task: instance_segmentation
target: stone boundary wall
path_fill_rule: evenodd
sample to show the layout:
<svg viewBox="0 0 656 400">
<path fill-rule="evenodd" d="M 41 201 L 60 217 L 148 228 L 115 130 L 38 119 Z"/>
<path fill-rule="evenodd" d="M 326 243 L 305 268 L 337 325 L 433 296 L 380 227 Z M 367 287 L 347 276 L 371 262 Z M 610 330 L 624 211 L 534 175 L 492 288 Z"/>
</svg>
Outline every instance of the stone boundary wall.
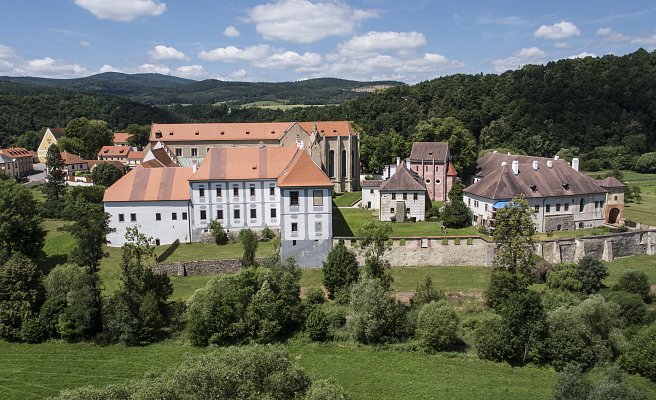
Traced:
<svg viewBox="0 0 656 400">
<path fill-rule="evenodd" d="M 151 270 L 156 273 L 164 273 L 171 276 L 213 275 L 239 272 L 241 268 L 241 259 L 222 259 L 220 260 L 205 260 L 183 261 L 157 264 L 151 267 Z M 268 258 L 256 258 L 255 261 L 260 264 L 265 262 Z"/>
</svg>

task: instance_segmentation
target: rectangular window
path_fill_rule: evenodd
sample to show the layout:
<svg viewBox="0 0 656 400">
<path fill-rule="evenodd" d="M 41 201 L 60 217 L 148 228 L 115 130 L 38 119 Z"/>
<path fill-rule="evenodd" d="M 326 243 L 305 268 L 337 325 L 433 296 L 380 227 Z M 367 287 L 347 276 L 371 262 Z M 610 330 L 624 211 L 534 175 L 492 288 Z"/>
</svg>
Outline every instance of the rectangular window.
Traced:
<svg viewBox="0 0 656 400">
<path fill-rule="evenodd" d="M 561 204 L 559 203 L 557 203 L 556 206 L 556 212 L 559 212 L 561 208 Z"/>
<path fill-rule="evenodd" d="M 392 200 L 395 200 L 396 198 L 396 194 L 394 193 L 392 193 Z"/>
<path fill-rule="evenodd" d="M 240 219 L 240 211 L 239 209 L 235 209 L 234 211 L 233 209 L 233 219 L 238 220 Z"/>
<path fill-rule="evenodd" d="M 418 196 L 417 193 L 414 193 L 413 196 L 413 200 L 418 200 Z"/>
<path fill-rule="evenodd" d="M 369 192 L 371 194 L 373 194 L 374 190 L 372 189 L 370 189 Z"/>
<path fill-rule="evenodd" d="M 118 218 L 119 222 L 124 222 L 124 214 L 118 214 Z"/>
<path fill-rule="evenodd" d="M 233 196 L 235 197 L 239 197 L 239 188 L 237 187 L 233 187 Z"/>
<path fill-rule="evenodd" d="M 190 149 L 191 151 L 191 156 L 193 157 L 197 157 L 198 155 L 198 149 L 196 148 L 192 148 Z"/>
<path fill-rule="evenodd" d="M 275 188 L 276 187 L 272 186 L 269 188 L 269 192 L 270 196 L 275 196 Z"/>
<path fill-rule="evenodd" d="M 564 203 L 564 211 L 567 211 L 565 212 L 569 211 L 569 203 Z"/>
<path fill-rule="evenodd" d="M 321 221 L 317 221 L 316 223 L 315 221 L 315 234 L 317 235 L 321 235 L 322 231 L 322 223 Z"/>
<path fill-rule="evenodd" d="M 172 220 L 177 220 L 177 213 L 172 213 Z"/>
<path fill-rule="evenodd" d="M 255 219 L 257 218 L 257 214 L 256 209 L 250 209 L 250 217 L 251 219 Z"/>
<path fill-rule="evenodd" d="M 187 220 L 188 218 L 187 212 L 182 212 L 182 220 Z"/>
<path fill-rule="evenodd" d="M 321 190 L 314 190 L 313 193 L 313 206 L 318 207 L 323 206 L 323 191 Z"/>
<path fill-rule="evenodd" d="M 468 207 L 471 207 L 471 199 L 470 198 L 466 199 L 468 200 Z"/>
<path fill-rule="evenodd" d="M 220 209 L 218 210 L 217 211 L 217 220 L 223 220 L 224 218 L 223 211 L 224 210 Z"/>
<path fill-rule="evenodd" d="M 403 200 L 407 200 L 407 194 L 405 193 L 403 193 Z"/>
<path fill-rule="evenodd" d="M 296 223 L 292 223 L 291 226 L 291 231 L 294 232 L 298 232 L 298 224 Z"/>
<path fill-rule="evenodd" d="M 137 218 L 136 213 L 132 213 L 131 212 L 130 217 L 131 222 L 136 222 L 137 220 Z"/>
<path fill-rule="evenodd" d="M 222 196 L 222 191 L 221 187 L 217 187 L 216 190 L 216 196 L 217 198 L 221 198 Z"/>
<path fill-rule="evenodd" d="M 275 208 L 271 208 L 270 212 L 270 216 L 273 220 L 273 218 L 277 218 L 277 209 Z"/>
<path fill-rule="evenodd" d="M 595 201 L 595 209 L 599 208 L 599 202 L 597 201 Z"/>
<path fill-rule="evenodd" d="M 486 212 L 487 210 L 488 212 L 488 204 L 486 203 L 484 208 Z"/>
<path fill-rule="evenodd" d="M 535 212 L 534 210 L 535 213 L 539 213 L 539 207 L 537 204 L 534 208 Z"/>
<path fill-rule="evenodd" d="M 393 214 L 394 214 L 395 210 L 394 208 L 390 208 L 390 213 Z"/>
<path fill-rule="evenodd" d="M 203 188 L 199 188 L 199 195 L 201 198 L 205 197 L 205 189 Z"/>
<path fill-rule="evenodd" d="M 291 191 L 290 194 L 290 206 L 299 206 L 299 192 L 297 191 Z"/>
<path fill-rule="evenodd" d="M 255 188 L 256 187 L 252 186 L 249 188 L 250 192 L 250 196 L 253 197 L 255 196 Z"/>
<path fill-rule="evenodd" d="M 206 210 L 200 210 L 200 220 L 205 220 L 207 219 L 207 215 Z"/>
<path fill-rule="evenodd" d="M 161 213 L 156 213 L 155 218 L 156 216 L 156 221 L 161 221 Z"/>
<path fill-rule="evenodd" d="M 182 155 L 182 148 L 175 148 L 175 156 L 177 157 L 181 157 Z"/>
<path fill-rule="evenodd" d="M 550 204 L 548 204 L 547 203 L 545 212 L 548 213 L 550 212 Z"/>
</svg>

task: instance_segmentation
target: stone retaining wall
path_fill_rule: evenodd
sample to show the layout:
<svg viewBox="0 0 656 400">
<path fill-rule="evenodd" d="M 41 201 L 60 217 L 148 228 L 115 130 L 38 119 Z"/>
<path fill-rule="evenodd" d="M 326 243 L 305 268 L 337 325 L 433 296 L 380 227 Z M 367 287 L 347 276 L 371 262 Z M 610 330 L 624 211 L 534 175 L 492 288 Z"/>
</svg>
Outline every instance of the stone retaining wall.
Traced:
<svg viewBox="0 0 656 400">
<path fill-rule="evenodd" d="M 163 263 L 154 265 L 151 269 L 156 273 L 164 273 L 170 276 L 213 275 L 238 272 L 241 268 L 241 259 L 223 259 L 221 260 L 207 260 L 181 261 L 169 263 Z M 264 263 L 268 258 L 255 258 L 257 263 Z"/>
</svg>

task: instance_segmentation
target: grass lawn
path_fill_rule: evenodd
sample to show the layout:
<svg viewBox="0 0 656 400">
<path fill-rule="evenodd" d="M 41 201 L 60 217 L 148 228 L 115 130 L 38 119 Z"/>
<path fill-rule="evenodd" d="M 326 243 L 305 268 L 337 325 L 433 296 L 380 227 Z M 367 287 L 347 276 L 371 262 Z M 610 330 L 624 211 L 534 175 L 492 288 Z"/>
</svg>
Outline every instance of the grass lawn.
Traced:
<svg viewBox="0 0 656 400">
<path fill-rule="evenodd" d="M 341 194 L 337 194 L 333 200 L 334 206 L 341 207 L 349 207 L 353 205 L 359 201 L 362 197 L 362 191 L 357 191 L 355 192 L 348 192 Z"/>
<path fill-rule="evenodd" d="M 547 233 L 538 233 L 534 235 L 534 239 L 542 241 L 549 240 L 582 237 L 588 236 L 603 235 L 609 234 L 611 232 L 605 227 L 601 226 L 601 227 L 590 228 L 584 229 L 579 229 L 571 231 L 552 231 L 549 236 Z"/>
<path fill-rule="evenodd" d="M 333 236 L 338 237 L 343 236 L 348 237 L 355 236 L 358 230 L 371 221 L 377 221 L 377 210 L 372 210 L 356 208 L 339 208 L 333 207 Z M 390 236 L 395 237 L 424 236 L 438 236 L 442 235 L 441 230 L 442 225 L 438 222 L 404 222 L 402 223 L 391 223 L 393 229 Z M 477 229 L 473 227 L 458 229 L 448 229 L 447 236 L 478 235 Z"/>
<path fill-rule="evenodd" d="M 652 284 L 656 284 L 656 255 L 641 255 L 629 257 L 620 258 L 606 264 L 608 268 L 609 277 L 605 280 L 605 284 L 609 286 L 613 285 L 623 273 L 629 270 L 642 271 L 647 275 Z"/>
<path fill-rule="evenodd" d="M 642 201 L 639 203 L 631 203 L 625 204 L 624 215 L 625 218 L 631 221 L 648 224 L 651 226 L 656 226 L 656 194 L 648 194 L 642 194 Z"/>
<path fill-rule="evenodd" d="M 503 364 L 479 360 L 470 354 L 456 353 L 444 353 L 433 355 L 372 348 L 346 343 L 309 344 L 299 340 L 294 340 L 285 345 L 291 359 L 314 377 L 333 380 L 344 387 L 354 400 L 377 399 L 426 399 L 430 398 L 461 399 L 551 399 L 555 374 L 552 369 L 529 366 L 516 368 Z M 160 371 L 177 365 L 188 354 L 199 354 L 210 350 L 198 349 L 179 343 L 166 342 L 143 347 L 128 348 L 122 345 L 100 346 L 85 343 L 71 344 L 52 342 L 35 345 L 0 342 L 0 391 L 4 400 L 22 399 L 40 399 L 55 395 L 62 389 L 90 385 L 99 387 L 140 377 L 147 371 Z M 630 377 L 631 383 L 648 391 L 652 398 L 656 395 L 656 385 L 643 378 Z"/>
</svg>

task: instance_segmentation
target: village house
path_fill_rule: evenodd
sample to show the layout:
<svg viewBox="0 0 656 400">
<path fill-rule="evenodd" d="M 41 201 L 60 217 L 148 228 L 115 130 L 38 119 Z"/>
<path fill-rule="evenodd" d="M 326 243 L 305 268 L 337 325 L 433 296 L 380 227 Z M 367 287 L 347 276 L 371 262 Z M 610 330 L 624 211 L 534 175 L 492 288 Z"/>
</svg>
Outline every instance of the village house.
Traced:
<svg viewBox="0 0 656 400">
<path fill-rule="evenodd" d="M 76 172 L 80 172 L 84 173 L 89 171 L 89 167 L 87 161 L 83 160 L 80 156 L 70 153 L 66 151 L 62 151 L 61 156 L 65 166 L 65 173 L 68 178 L 72 180 L 76 173 Z"/>
<path fill-rule="evenodd" d="M 332 247 L 332 182 L 314 162 L 302 147 L 276 147 L 216 147 L 209 150 L 200 166 L 180 167 L 147 166 L 154 158 L 135 168 L 106 190 L 104 198 L 105 209 L 110 215 L 110 226 L 117 230 L 108 236 L 111 246 L 122 246 L 127 226 L 138 226 L 141 232 L 153 238 L 156 244 L 166 244 L 175 241 L 198 241 L 208 236 L 210 220 L 217 220 L 229 232 L 249 228 L 257 231 L 268 227 L 281 233 L 281 258 L 294 257 L 300 266 L 319 267 Z"/>
<path fill-rule="evenodd" d="M 128 141 L 130 134 L 126 132 L 115 132 L 113 136 L 113 145 L 116 146 L 129 146 Z"/>
<path fill-rule="evenodd" d="M 125 165 L 129 164 L 128 163 L 128 156 L 131 150 L 129 146 L 103 146 L 98 153 L 98 160 L 104 160 L 119 161 Z"/>
<path fill-rule="evenodd" d="M 19 178 L 20 176 L 18 165 L 18 162 L 13 158 L 0 154 L 0 173 L 10 177 Z"/>
<path fill-rule="evenodd" d="M 202 161 L 212 147 L 246 146 L 277 146 L 295 148 L 301 143 L 312 159 L 330 178 L 335 192 L 358 191 L 360 166 L 359 153 L 359 135 L 348 121 L 318 121 L 316 122 L 277 122 L 255 123 L 212 123 L 190 124 L 153 124 L 151 128 L 150 145 L 163 141 L 171 149 L 182 165 L 191 165 L 186 159 Z"/>
<path fill-rule="evenodd" d="M 480 226 L 493 227 L 497 210 L 507 205 L 515 197 L 524 196 L 533 212 L 533 221 L 538 232 L 544 232 L 581 229 L 595 227 L 606 223 L 611 212 L 607 210 L 607 200 L 608 190 L 601 186 L 594 180 L 579 171 L 579 160 L 575 157 L 571 166 L 564 160 L 496 153 L 490 153 L 479 160 L 477 173 L 471 180 L 476 182 L 464 189 L 463 200 L 471 210 L 473 215 L 473 225 Z M 618 203 L 624 201 L 619 195 L 613 198 L 613 208 L 619 208 Z M 612 211 L 618 221 L 619 212 Z M 615 184 L 609 180 L 608 185 Z"/>
<path fill-rule="evenodd" d="M 368 209 L 380 209 L 380 187 L 384 182 L 384 180 L 362 180 L 361 183 L 362 196 L 361 207 Z"/>
<path fill-rule="evenodd" d="M 27 175 L 34 170 L 33 163 L 33 157 L 32 152 L 24 148 L 8 148 L 4 149 L 0 149 L 0 154 L 15 160 L 18 171 L 18 177 L 23 177 Z"/>
<path fill-rule="evenodd" d="M 65 132 L 64 128 L 46 128 L 46 130 L 38 148 L 37 153 L 39 160 L 39 162 L 44 163 L 46 162 L 47 151 L 52 144 L 58 144 L 58 140 L 64 136 Z"/>
<path fill-rule="evenodd" d="M 607 223 L 612 224 L 618 224 L 624 222 L 623 214 L 624 210 L 624 201 L 625 185 L 616 178 L 612 176 L 596 181 L 597 185 L 601 187 L 607 191 L 606 206 L 604 213 L 604 218 Z"/>
<path fill-rule="evenodd" d="M 130 167 L 134 167 L 140 164 L 142 161 L 144 157 L 144 152 L 142 151 L 134 151 L 134 150 L 129 152 L 127 159 L 127 166 Z"/>
<path fill-rule="evenodd" d="M 431 204 L 427 197 L 427 189 L 421 177 L 416 172 L 409 170 L 405 165 L 400 164 L 397 168 L 395 173 L 388 180 L 383 182 L 379 188 L 379 196 L 380 200 L 379 213 L 379 221 L 390 221 L 403 222 L 407 220 L 424 221 L 427 205 Z"/>
</svg>

